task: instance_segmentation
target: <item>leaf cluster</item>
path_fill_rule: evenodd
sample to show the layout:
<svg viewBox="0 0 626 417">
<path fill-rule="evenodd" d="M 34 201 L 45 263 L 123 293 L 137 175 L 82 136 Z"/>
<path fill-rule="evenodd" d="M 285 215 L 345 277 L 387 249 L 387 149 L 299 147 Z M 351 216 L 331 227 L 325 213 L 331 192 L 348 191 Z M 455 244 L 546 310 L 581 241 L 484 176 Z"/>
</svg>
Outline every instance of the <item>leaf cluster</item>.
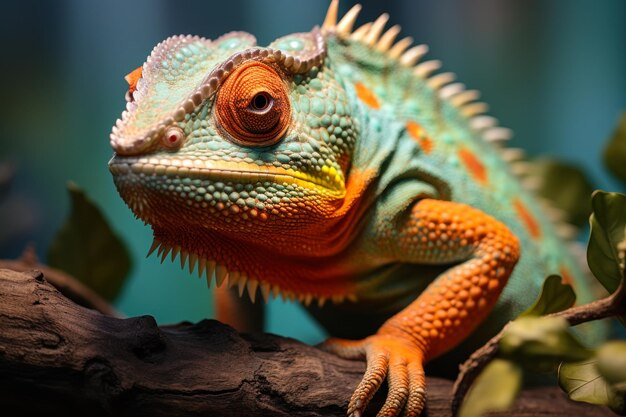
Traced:
<svg viewBox="0 0 626 417">
<path fill-rule="evenodd" d="M 559 384 L 572 400 L 588 402 L 594 404 L 606 405 L 618 414 L 626 415 L 626 341 L 610 341 L 595 349 L 586 348 L 572 333 L 568 321 L 558 314 L 574 306 L 576 296 L 570 285 L 562 283 L 558 275 L 546 277 L 540 294 L 535 303 L 505 328 L 499 343 L 499 358 L 490 362 L 472 385 L 459 412 L 460 417 L 481 416 L 489 412 L 507 409 L 513 402 L 522 384 L 525 372 L 542 372 L 557 371 Z M 596 191 L 592 197 L 591 233 L 587 253 L 588 264 L 595 278 L 610 292 L 624 292 L 624 273 L 626 258 L 626 195 Z M 623 298 L 609 298 L 614 301 L 618 299 L 614 315 L 625 324 Z M 589 310 L 595 308 L 593 303 L 588 305 Z"/>
</svg>

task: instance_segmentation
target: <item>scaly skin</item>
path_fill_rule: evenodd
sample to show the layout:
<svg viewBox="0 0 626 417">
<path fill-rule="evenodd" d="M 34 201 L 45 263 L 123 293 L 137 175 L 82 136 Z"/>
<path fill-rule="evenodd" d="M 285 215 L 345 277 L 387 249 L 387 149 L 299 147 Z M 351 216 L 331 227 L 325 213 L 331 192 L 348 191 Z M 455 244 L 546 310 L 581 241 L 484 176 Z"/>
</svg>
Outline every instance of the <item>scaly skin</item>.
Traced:
<svg viewBox="0 0 626 417">
<path fill-rule="evenodd" d="M 389 383 L 389 396 L 379 416 L 419 415 L 426 399 L 423 363 L 453 349 L 465 355 L 529 305 L 537 295 L 544 277 L 555 272 L 566 276 L 584 298 L 588 291 L 583 276 L 534 200 L 521 186 L 504 159 L 513 156 L 483 139 L 502 140 L 507 131 L 491 126 L 492 119 L 478 115 L 485 106 L 472 101 L 476 94 L 450 84 L 449 75 L 429 76 L 437 65 L 432 61 L 413 66 L 426 49 L 422 45 L 403 53 L 409 44 L 403 40 L 393 45 L 396 26 L 381 36 L 387 15 L 352 32 L 358 5 L 337 24 L 337 1 L 332 3 L 322 30 L 285 36 L 265 48 L 255 47 L 253 36 L 235 31 L 212 42 L 202 38 L 174 37 L 157 46 L 142 69 L 129 74 L 128 110 L 114 128 L 110 140 L 116 153 L 109 165 L 120 194 L 137 216 L 152 226 L 159 256 L 178 256 L 209 279 L 249 293 L 253 301 L 259 291 L 264 299 L 277 294 L 302 301 L 312 312 L 336 336 L 365 336 L 383 322 L 377 332 L 358 341 L 332 338 L 321 347 L 348 358 L 367 357 L 368 369 L 350 402 L 348 413 L 359 416 L 386 377 Z M 245 326 L 249 321 L 222 314 L 218 318 Z M 220 313 L 233 303 L 231 298 L 217 301 Z"/>
</svg>

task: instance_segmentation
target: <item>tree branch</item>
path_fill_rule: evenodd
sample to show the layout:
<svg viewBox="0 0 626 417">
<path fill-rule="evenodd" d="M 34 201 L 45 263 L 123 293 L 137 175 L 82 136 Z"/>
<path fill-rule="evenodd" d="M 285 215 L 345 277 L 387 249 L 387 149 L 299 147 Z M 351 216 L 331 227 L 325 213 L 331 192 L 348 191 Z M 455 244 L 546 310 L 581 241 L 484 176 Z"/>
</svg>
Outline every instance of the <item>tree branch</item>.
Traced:
<svg viewBox="0 0 626 417">
<path fill-rule="evenodd" d="M 79 305 L 96 310 L 103 314 L 117 317 L 121 317 L 118 311 L 106 300 L 97 293 L 87 286 L 73 277 L 60 270 L 39 263 L 34 247 L 30 244 L 24 250 L 20 258 L 13 260 L 0 260 L 0 268 L 23 272 L 27 271 L 38 270 L 45 274 L 46 280 L 50 283 L 65 296 Z"/>
<path fill-rule="evenodd" d="M 348 401 L 365 368 L 362 362 L 344 360 L 291 339 L 265 334 L 251 335 L 239 334 L 229 327 L 212 320 L 159 327 L 151 316 L 122 319 L 107 316 L 75 304 L 50 285 L 39 270 L 24 274 L 0 268 L 0 410 L 14 409 L 14 415 L 34 415 L 146 416 L 198 415 L 223 416 L 344 416 Z M 513 409 L 501 414 L 509 417 L 528 416 L 610 416 L 606 409 L 568 401 L 557 388 L 524 391 Z M 436 378 L 428 378 L 428 417 L 450 417 L 451 382 Z M 370 412 L 380 407 L 387 392 L 380 392 L 374 399 Z"/>
</svg>

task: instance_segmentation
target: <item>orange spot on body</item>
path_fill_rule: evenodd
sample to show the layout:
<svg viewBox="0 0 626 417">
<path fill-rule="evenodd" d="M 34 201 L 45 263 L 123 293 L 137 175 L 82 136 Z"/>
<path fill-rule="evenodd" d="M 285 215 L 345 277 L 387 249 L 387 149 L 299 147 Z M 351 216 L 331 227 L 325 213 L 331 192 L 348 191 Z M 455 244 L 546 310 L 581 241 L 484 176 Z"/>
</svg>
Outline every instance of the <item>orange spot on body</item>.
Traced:
<svg viewBox="0 0 626 417">
<path fill-rule="evenodd" d="M 476 157 L 474 153 L 465 148 L 461 148 L 458 153 L 461 160 L 467 169 L 474 178 L 479 182 L 484 184 L 487 183 L 487 172 L 482 162 Z"/>
<path fill-rule="evenodd" d="M 129 88 L 128 91 L 132 94 L 136 89 L 137 83 L 140 78 L 141 78 L 142 74 L 142 66 L 140 66 L 128 74 L 124 77 L 128 84 L 129 84 Z"/>
<path fill-rule="evenodd" d="M 380 109 L 380 103 L 378 99 L 374 93 L 368 88 L 363 84 L 358 81 L 355 85 L 357 95 L 360 100 L 370 107 L 374 109 Z"/>
<path fill-rule="evenodd" d="M 559 272 L 562 278 L 562 283 L 570 285 L 573 287 L 574 286 L 574 282 L 572 276 L 569 271 L 566 267 L 561 267 Z"/>
<path fill-rule="evenodd" d="M 409 134 L 419 145 L 426 154 L 430 153 L 433 149 L 434 145 L 432 140 L 427 136 L 425 131 L 421 125 L 413 121 L 407 121 L 406 128 Z"/>
<path fill-rule="evenodd" d="M 541 230 L 539 225 L 535 218 L 529 211 L 519 198 L 516 198 L 513 202 L 514 207 L 517 212 L 519 218 L 522 220 L 531 236 L 534 238 L 538 238 L 541 234 Z"/>
<path fill-rule="evenodd" d="M 413 121 L 408 121 L 406 124 L 406 128 L 409 133 L 414 139 L 419 140 L 422 136 L 424 134 L 424 130 L 422 126 L 419 124 Z"/>
<path fill-rule="evenodd" d="M 429 154 L 432 150 L 434 146 L 433 141 L 428 137 L 423 137 L 419 142 L 422 149 L 426 154 Z"/>
</svg>

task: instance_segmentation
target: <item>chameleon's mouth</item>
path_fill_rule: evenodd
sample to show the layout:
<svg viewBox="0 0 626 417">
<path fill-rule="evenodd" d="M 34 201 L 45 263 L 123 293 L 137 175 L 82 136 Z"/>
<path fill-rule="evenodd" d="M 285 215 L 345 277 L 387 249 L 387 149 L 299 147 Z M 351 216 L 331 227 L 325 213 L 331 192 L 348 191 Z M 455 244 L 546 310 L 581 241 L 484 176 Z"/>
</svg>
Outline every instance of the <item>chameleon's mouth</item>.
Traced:
<svg viewBox="0 0 626 417">
<path fill-rule="evenodd" d="M 116 155 L 109 161 L 109 169 L 114 176 L 134 175 L 210 179 L 219 181 L 289 183 L 304 188 L 322 190 L 331 197 L 342 198 L 345 194 L 345 183 L 343 177 L 335 172 L 322 172 L 320 176 L 296 170 L 272 166 L 252 164 L 244 162 L 229 162 L 206 159 L 163 158 L 149 157 L 123 157 Z"/>
</svg>

